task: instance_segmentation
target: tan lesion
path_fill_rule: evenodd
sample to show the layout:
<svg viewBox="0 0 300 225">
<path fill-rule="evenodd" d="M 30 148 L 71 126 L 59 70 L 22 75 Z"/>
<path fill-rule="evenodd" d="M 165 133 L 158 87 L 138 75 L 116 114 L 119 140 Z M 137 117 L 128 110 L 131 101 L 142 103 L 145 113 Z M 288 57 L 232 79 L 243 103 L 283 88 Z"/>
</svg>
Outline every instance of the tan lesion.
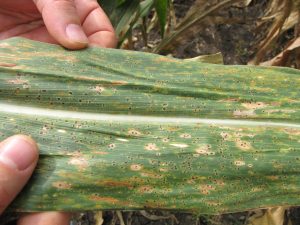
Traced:
<svg viewBox="0 0 300 225">
<path fill-rule="evenodd" d="M 236 142 L 236 145 L 239 149 L 244 150 L 248 150 L 252 149 L 251 143 L 247 141 L 243 140 L 239 138 L 237 138 L 235 144 Z"/>
<path fill-rule="evenodd" d="M 199 190 L 202 194 L 206 195 L 210 194 L 210 192 L 215 190 L 215 187 L 213 185 L 209 184 L 202 184 L 198 186 Z"/>
<path fill-rule="evenodd" d="M 15 85 L 28 85 L 29 81 L 27 80 L 25 80 L 18 78 L 14 79 L 12 79 L 7 81 L 7 83 Z"/>
<path fill-rule="evenodd" d="M 71 189 L 72 185 L 66 182 L 62 181 L 59 181 L 52 183 L 52 186 L 58 189 L 61 189 L 66 190 Z"/>
<path fill-rule="evenodd" d="M 264 108 L 268 106 L 268 104 L 263 102 L 250 102 L 246 103 L 242 103 L 242 106 L 247 109 L 252 110 L 254 110 Z"/>
<path fill-rule="evenodd" d="M 138 137 L 142 135 L 142 132 L 136 129 L 129 129 L 128 131 L 128 135 Z"/>
<path fill-rule="evenodd" d="M 130 165 L 130 170 L 135 171 L 139 171 L 143 169 L 143 166 L 139 164 L 134 164 Z"/>
<path fill-rule="evenodd" d="M 234 165 L 239 166 L 237 167 L 241 166 L 245 166 L 246 165 L 245 161 L 241 160 L 235 160 L 234 163 Z"/>
<path fill-rule="evenodd" d="M 127 181 L 123 181 L 119 180 L 121 181 L 111 180 L 100 180 L 99 182 L 98 180 L 96 184 L 101 186 L 112 187 L 125 187 L 131 189 L 133 188 L 133 184 L 131 182 Z"/>
<path fill-rule="evenodd" d="M 105 88 L 103 86 L 99 85 L 96 86 L 92 89 L 99 94 L 103 93 L 105 90 Z"/>
<path fill-rule="evenodd" d="M 253 118 L 257 116 L 255 112 L 255 110 L 251 109 L 249 110 L 236 110 L 233 112 L 233 116 L 237 118 L 244 118 L 249 117 Z"/>
<path fill-rule="evenodd" d="M 119 200 L 115 198 L 109 197 L 99 196 L 95 195 L 91 195 L 89 198 L 90 200 L 95 201 L 110 203 L 115 204 L 119 202 Z"/>
<path fill-rule="evenodd" d="M 142 186 L 138 188 L 138 192 L 141 193 L 153 193 L 154 189 L 154 188 L 148 185 L 144 185 L 146 186 Z"/>
<path fill-rule="evenodd" d="M 151 151 L 158 151 L 159 149 L 155 143 L 149 143 L 145 145 L 145 149 Z"/>
<path fill-rule="evenodd" d="M 69 165 L 73 165 L 75 166 L 81 171 L 86 170 L 84 169 L 88 168 L 89 164 L 87 159 L 83 156 L 80 154 L 76 154 L 78 155 L 73 156 L 68 162 Z"/>
<path fill-rule="evenodd" d="M 296 136 L 300 136 L 300 129 L 292 128 L 285 128 L 284 131 L 285 133 L 291 135 Z"/>
<path fill-rule="evenodd" d="M 202 155 L 215 155 L 215 152 L 211 151 L 211 146 L 207 144 L 208 145 L 203 145 L 199 147 L 195 150 L 197 154 Z"/>
<path fill-rule="evenodd" d="M 181 61 L 177 59 L 175 59 L 168 57 L 157 57 L 155 60 L 155 62 L 173 62 L 180 63 Z"/>
</svg>

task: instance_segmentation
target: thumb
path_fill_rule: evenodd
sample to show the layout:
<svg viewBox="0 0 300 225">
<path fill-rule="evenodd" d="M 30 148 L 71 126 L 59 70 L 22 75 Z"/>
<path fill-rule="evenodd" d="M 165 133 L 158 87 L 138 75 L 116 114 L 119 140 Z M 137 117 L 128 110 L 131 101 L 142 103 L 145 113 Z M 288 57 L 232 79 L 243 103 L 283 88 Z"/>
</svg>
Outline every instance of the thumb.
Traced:
<svg viewBox="0 0 300 225">
<path fill-rule="evenodd" d="M 81 26 L 79 15 L 78 15 L 74 0 L 33 0 L 42 15 L 43 19 L 48 31 L 53 38 L 57 40 L 60 44 L 67 48 L 72 49 L 80 49 L 86 47 L 88 44 L 88 39 Z"/>
<path fill-rule="evenodd" d="M 8 138 L 4 141 L 0 143 L 0 215 L 21 190 L 26 183 L 30 177 L 36 165 L 38 158 L 38 153 L 37 146 L 33 140 L 26 136 L 19 135 Z"/>
</svg>

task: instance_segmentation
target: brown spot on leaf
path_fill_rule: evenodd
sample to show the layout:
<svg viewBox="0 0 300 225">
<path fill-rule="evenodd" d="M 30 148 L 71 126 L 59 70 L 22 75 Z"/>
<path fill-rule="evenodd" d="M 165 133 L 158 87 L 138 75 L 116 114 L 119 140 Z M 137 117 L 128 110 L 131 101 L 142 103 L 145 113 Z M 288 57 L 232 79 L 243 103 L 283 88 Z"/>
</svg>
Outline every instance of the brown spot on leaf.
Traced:
<svg viewBox="0 0 300 225">
<path fill-rule="evenodd" d="M 246 109 L 253 110 L 267 107 L 268 105 L 268 104 L 261 102 L 251 102 L 247 103 L 242 103 L 242 106 L 246 108 Z"/>
<path fill-rule="evenodd" d="M 191 134 L 185 133 L 184 133 L 179 136 L 182 138 L 188 139 L 191 138 Z"/>
<path fill-rule="evenodd" d="M 255 115 L 257 114 L 253 111 L 255 110 L 235 110 L 233 113 L 234 116 L 238 118 L 253 117 L 257 116 Z"/>
<path fill-rule="evenodd" d="M 284 132 L 291 135 L 300 136 L 300 129 L 292 128 L 286 128 L 285 127 Z"/>
<path fill-rule="evenodd" d="M 196 152 L 201 155 L 216 155 L 214 154 L 216 153 L 211 151 L 211 146 L 209 145 L 203 145 L 196 149 Z"/>
<path fill-rule="evenodd" d="M 100 181 L 96 183 L 99 185 L 101 185 L 111 187 L 126 187 L 130 189 L 134 188 L 133 187 L 133 186 L 130 182 L 126 181 L 118 181 L 110 180 L 106 180 L 104 181 Z"/>
<path fill-rule="evenodd" d="M 83 156 L 77 155 L 79 156 L 75 156 L 70 159 L 68 163 L 68 164 L 73 165 L 77 167 L 78 167 L 79 170 L 84 170 L 88 167 L 88 163 L 87 158 L 86 160 Z"/>
<path fill-rule="evenodd" d="M 162 138 L 162 142 L 165 142 L 166 143 L 170 141 L 170 138 Z"/>
<path fill-rule="evenodd" d="M 177 131 L 181 129 L 177 126 L 170 126 L 165 129 L 165 130 L 173 132 L 173 131 Z"/>
<path fill-rule="evenodd" d="M 96 86 L 92 89 L 94 90 L 99 94 L 101 94 L 105 89 L 105 88 L 99 85 Z"/>
<path fill-rule="evenodd" d="M 211 192 L 210 191 L 216 190 L 214 189 L 216 188 L 209 184 L 201 184 L 200 186 L 199 184 L 199 189 L 202 194 L 207 195 Z"/>
<path fill-rule="evenodd" d="M 155 61 L 160 62 L 181 62 L 178 60 L 174 59 L 170 57 L 157 57 Z"/>
<path fill-rule="evenodd" d="M 120 86 L 128 84 L 128 82 L 120 80 L 118 81 L 112 81 L 111 84 L 115 86 Z"/>
<path fill-rule="evenodd" d="M 159 149 L 156 145 L 155 143 L 149 143 L 145 145 L 145 149 L 151 151 L 158 151 Z"/>
<path fill-rule="evenodd" d="M 86 81 L 84 80 L 89 81 L 101 81 L 104 79 L 95 77 L 83 76 L 79 76 L 74 78 L 77 80 L 83 80 Z"/>
<path fill-rule="evenodd" d="M 148 185 L 144 186 L 142 186 L 138 188 L 138 191 L 141 193 L 152 193 L 154 191 L 153 187 L 152 187 Z"/>
<path fill-rule="evenodd" d="M 91 153 L 98 155 L 107 155 L 108 153 L 109 152 L 98 151 L 94 151 Z"/>
<path fill-rule="evenodd" d="M 6 63 L 2 62 L 2 64 L 0 61 L 0 67 L 15 67 L 16 65 L 17 64 L 10 63 Z"/>
<path fill-rule="evenodd" d="M 142 177 L 148 177 L 156 179 L 160 179 L 163 178 L 163 175 L 159 174 L 152 173 L 146 172 L 142 172 L 144 173 L 140 173 Z"/>
<path fill-rule="evenodd" d="M 138 131 L 140 130 L 133 129 L 129 129 L 128 134 L 131 136 L 136 136 L 137 137 L 142 135 L 142 132 Z"/>
<path fill-rule="evenodd" d="M 236 141 L 236 145 L 239 149 L 244 150 L 250 150 L 252 147 L 250 142 L 243 140 L 242 140 L 239 138 L 237 138 Z"/>
<path fill-rule="evenodd" d="M 231 139 L 232 137 L 229 133 L 225 132 L 221 132 L 220 134 L 222 138 L 222 139 L 226 141 Z"/>
<path fill-rule="evenodd" d="M 265 177 L 269 180 L 276 181 L 274 180 L 279 180 L 279 177 L 274 175 L 269 175 L 271 176 L 267 176 Z"/>
<path fill-rule="evenodd" d="M 115 204 L 119 202 L 119 200 L 111 197 L 106 197 L 94 195 L 91 195 L 89 199 L 94 201 L 98 201 L 103 202 Z"/>
<path fill-rule="evenodd" d="M 245 161 L 241 160 L 236 160 L 235 162 L 234 160 L 234 165 L 239 166 L 244 166 L 245 165 Z"/>
<path fill-rule="evenodd" d="M 220 179 L 217 179 L 213 181 L 216 185 L 220 186 L 224 186 L 225 185 L 224 181 Z"/>
<path fill-rule="evenodd" d="M 142 165 L 136 164 L 132 164 L 130 167 L 131 170 L 134 171 L 138 171 L 142 169 L 144 167 Z"/>
<path fill-rule="evenodd" d="M 54 187 L 59 189 L 63 189 L 66 190 L 71 188 L 71 184 L 70 184 L 66 182 L 60 181 L 56 181 L 58 182 L 55 182 L 51 185 Z"/>
<path fill-rule="evenodd" d="M 28 85 L 28 80 L 24 80 L 17 78 L 16 79 L 8 80 L 7 83 L 17 85 Z"/>
<path fill-rule="evenodd" d="M 116 144 L 112 143 L 107 146 L 109 147 L 107 148 L 112 149 L 116 148 Z"/>
</svg>

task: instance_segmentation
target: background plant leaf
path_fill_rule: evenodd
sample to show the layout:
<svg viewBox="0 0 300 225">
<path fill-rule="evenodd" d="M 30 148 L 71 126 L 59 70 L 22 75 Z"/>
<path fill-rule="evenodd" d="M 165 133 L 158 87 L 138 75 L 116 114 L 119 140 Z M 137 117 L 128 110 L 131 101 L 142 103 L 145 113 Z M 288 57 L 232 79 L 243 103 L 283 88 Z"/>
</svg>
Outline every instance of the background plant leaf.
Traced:
<svg viewBox="0 0 300 225">
<path fill-rule="evenodd" d="M 154 2 L 155 8 L 157 13 L 160 26 L 161 30 L 161 36 L 163 37 L 164 35 L 167 21 L 168 11 L 169 4 L 169 0 L 155 0 Z"/>
</svg>

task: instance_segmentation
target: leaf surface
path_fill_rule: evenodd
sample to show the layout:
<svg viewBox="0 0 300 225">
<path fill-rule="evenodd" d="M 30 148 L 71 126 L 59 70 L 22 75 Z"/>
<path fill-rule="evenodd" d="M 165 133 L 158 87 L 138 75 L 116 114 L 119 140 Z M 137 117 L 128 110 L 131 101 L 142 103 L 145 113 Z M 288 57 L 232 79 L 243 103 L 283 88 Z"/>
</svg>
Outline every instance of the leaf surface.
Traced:
<svg viewBox="0 0 300 225">
<path fill-rule="evenodd" d="M 120 50 L 92 48 L 81 51 L 68 51 L 58 46 L 17 38 L 0 42 L 0 139 L 19 133 L 30 135 L 37 141 L 40 148 L 40 159 L 38 167 L 30 182 L 22 193 L 12 205 L 11 210 L 24 212 L 56 210 L 60 211 L 122 209 L 141 209 L 148 208 L 178 210 L 208 214 L 215 214 L 278 206 L 289 206 L 300 205 L 299 193 L 300 177 L 299 139 L 300 135 L 300 72 L 294 69 L 266 67 L 216 65 L 175 59 L 152 54 Z"/>
</svg>

